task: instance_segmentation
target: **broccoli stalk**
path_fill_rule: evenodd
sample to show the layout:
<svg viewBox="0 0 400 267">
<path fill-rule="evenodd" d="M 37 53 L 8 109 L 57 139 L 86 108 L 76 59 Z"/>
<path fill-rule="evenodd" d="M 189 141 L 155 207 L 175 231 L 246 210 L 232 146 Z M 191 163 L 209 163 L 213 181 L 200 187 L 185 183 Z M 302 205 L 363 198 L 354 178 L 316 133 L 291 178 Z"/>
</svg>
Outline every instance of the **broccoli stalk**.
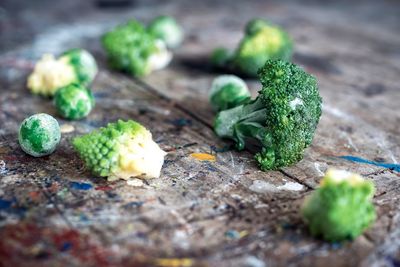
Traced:
<svg viewBox="0 0 400 267">
<path fill-rule="evenodd" d="M 348 239 L 354 239 L 373 223 L 376 218 L 375 210 L 371 200 L 374 194 L 374 184 L 370 181 L 365 180 L 359 175 L 344 171 L 331 169 L 327 171 L 325 177 L 321 180 L 320 187 L 304 200 L 302 211 L 302 215 L 309 227 L 310 231 L 313 236 L 319 236 L 328 241 L 333 242 L 342 241 Z"/>
<path fill-rule="evenodd" d="M 255 158 L 262 170 L 276 169 L 293 164 L 302 159 L 304 151 L 311 143 L 321 114 L 321 98 L 319 94 L 317 83 L 315 78 L 294 64 L 282 61 L 276 61 L 268 60 L 258 73 L 263 87 L 256 99 L 228 110 L 220 111 L 215 120 L 214 128 L 217 135 L 224 138 L 229 138 L 235 141 L 237 149 L 241 150 L 246 147 L 252 150 L 256 150 Z"/>
<path fill-rule="evenodd" d="M 149 178 L 159 177 L 166 153 L 153 141 L 151 133 L 142 125 L 132 120 L 126 121 L 119 120 L 118 122 L 108 124 L 106 128 L 101 128 L 83 136 L 75 138 L 73 142 L 74 149 L 78 152 L 88 168 L 96 175 L 103 177 L 108 177 L 108 180 L 123 179 L 128 179 L 132 177 Z"/>
</svg>

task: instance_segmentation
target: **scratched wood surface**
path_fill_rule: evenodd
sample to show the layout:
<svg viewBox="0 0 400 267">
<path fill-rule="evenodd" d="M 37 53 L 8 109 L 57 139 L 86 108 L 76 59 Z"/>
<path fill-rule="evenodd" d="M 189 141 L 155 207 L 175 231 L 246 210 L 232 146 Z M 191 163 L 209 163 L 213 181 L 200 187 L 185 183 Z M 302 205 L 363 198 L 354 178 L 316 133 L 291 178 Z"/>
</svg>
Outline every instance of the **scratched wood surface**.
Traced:
<svg viewBox="0 0 400 267">
<path fill-rule="evenodd" d="M 131 7 L 103 8 L 91 1 L 7 1 L 0 2 L 0 266 L 322 266 L 399 266 L 400 262 L 400 166 L 396 164 L 400 156 L 400 87 L 398 83 L 400 71 L 400 4 L 395 1 L 313 2 L 221 1 L 137 1 Z M 253 17 L 267 18 L 285 27 L 296 41 L 294 61 L 317 76 L 324 101 L 323 114 L 313 143 L 300 163 L 279 171 L 263 172 L 258 170 L 250 153 L 229 150 L 229 143 L 217 139 L 211 129 L 213 114 L 207 102 L 207 93 L 212 79 L 218 75 L 210 68 L 207 58 L 214 47 L 222 45 L 233 49 L 241 37 L 244 24 Z M 26 78 L 36 60 L 45 52 L 58 53 L 73 47 L 84 47 L 94 54 L 100 66 L 100 71 L 92 87 L 97 105 L 87 119 L 75 122 L 59 119 L 60 124 L 73 130 L 63 134 L 61 145 L 52 156 L 36 159 L 23 154 L 17 142 L 17 131 L 20 121 L 34 113 L 44 112 L 55 115 L 51 101 L 29 94 L 25 86 Z M 120 118 L 137 120 L 149 128 L 162 148 L 169 152 L 160 178 L 147 181 L 141 186 L 128 186 L 125 181 L 109 182 L 92 176 L 85 170 L 70 144 L 71 138 Z M 377 189 L 374 199 L 378 214 L 377 222 L 364 234 L 352 242 L 329 244 L 310 237 L 298 213 L 302 201 L 317 185 L 327 167 L 336 167 L 360 173 L 375 182 Z M 168 68 L 138 80 L 108 69 L 98 36 L 115 25 L 133 17 L 145 22 L 160 14 L 171 14 L 185 27 L 186 39 Z M 212 153 L 217 157 L 215 162 L 199 161 L 189 155 L 194 152 Z M 254 94 L 261 87 L 256 80 L 247 80 Z"/>
</svg>

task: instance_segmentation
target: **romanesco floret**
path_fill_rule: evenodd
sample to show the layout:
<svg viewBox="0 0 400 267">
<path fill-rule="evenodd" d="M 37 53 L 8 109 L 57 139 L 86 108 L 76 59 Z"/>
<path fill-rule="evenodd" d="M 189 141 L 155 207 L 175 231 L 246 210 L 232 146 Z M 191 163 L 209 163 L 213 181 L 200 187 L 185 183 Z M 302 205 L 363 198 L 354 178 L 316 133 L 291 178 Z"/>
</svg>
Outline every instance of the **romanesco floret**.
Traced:
<svg viewBox="0 0 400 267">
<path fill-rule="evenodd" d="M 168 48 L 176 48 L 182 43 L 183 39 L 183 31 L 180 25 L 176 21 L 172 16 L 160 16 L 151 21 L 148 27 L 148 31 L 154 36 L 159 39 L 163 40 Z"/>
<path fill-rule="evenodd" d="M 235 141 L 237 149 L 241 150 L 245 148 L 256 151 L 255 158 L 262 170 L 276 169 L 293 164 L 302 159 L 304 151 L 311 143 L 321 114 L 321 98 L 319 94 L 317 83 L 315 78 L 296 65 L 288 62 L 268 60 L 259 71 L 259 76 L 263 87 L 256 99 L 228 110 L 220 111 L 215 120 L 214 128 L 217 135 L 224 138 L 229 138 Z"/>
<path fill-rule="evenodd" d="M 264 20 L 258 19 L 254 19 L 247 24 L 245 30 L 245 35 L 236 49 L 228 59 L 225 57 L 229 54 L 221 49 L 215 50 L 212 60 L 217 67 L 221 67 L 232 70 L 251 77 L 255 77 L 259 68 L 261 68 L 267 59 L 289 61 L 291 58 L 293 46 L 292 40 L 286 31 L 278 26 Z"/>
<path fill-rule="evenodd" d="M 101 128 L 83 136 L 75 138 L 72 143 L 74 147 L 84 161 L 87 167 L 96 175 L 103 177 L 108 177 L 108 180 L 123 179 L 128 179 L 132 177 L 147 178 L 152 178 L 159 177 L 166 153 L 153 141 L 151 133 L 142 125 L 132 120 L 126 121 L 119 120 L 118 122 L 108 124 L 107 127 Z"/>
<path fill-rule="evenodd" d="M 342 241 L 348 239 L 353 239 L 360 235 L 364 231 L 375 221 L 376 215 L 372 200 L 375 191 L 374 185 L 371 181 L 365 180 L 357 174 L 351 173 L 346 171 L 330 169 L 321 181 L 320 186 L 311 195 L 306 198 L 302 208 L 302 215 L 309 227 L 310 232 L 314 236 L 321 237 L 325 240 L 332 242 Z"/>
<path fill-rule="evenodd" d="M 168 65 L 172 58 L 172 53 L 167 50 L 165 43 L 161 40 L 156 38 L 145 29 L 142 24 L 134 20 L 130 20 L 125 24 L 119 26 L 107 33 L 102 38 L 102 44 L 108 55 L 110 66 L 119 70 L 128 72 L 134 76 L 144 76 L 154 70 L 160 69 Z"/>
<path fill-rule="evenodd" d="M 213 80 L 209 94 L 210 102 L 214 110 L 220 111 L 234 107 L 244 103 L 250 99 L 251 95 L 246 84 L 243 80 L 238 77 L 234 75 L 221 75 Z"/>
</svg>

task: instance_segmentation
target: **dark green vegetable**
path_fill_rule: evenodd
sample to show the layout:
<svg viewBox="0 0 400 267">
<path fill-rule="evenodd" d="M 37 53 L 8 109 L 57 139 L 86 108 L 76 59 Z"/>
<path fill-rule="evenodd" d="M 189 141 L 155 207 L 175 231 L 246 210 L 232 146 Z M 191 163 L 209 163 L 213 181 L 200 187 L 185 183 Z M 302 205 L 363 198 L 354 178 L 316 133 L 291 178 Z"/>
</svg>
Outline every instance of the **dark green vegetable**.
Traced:
<svg viewBox="0 0 400 267">
<path fill-rule="evenodd" d="M 251 95 L 248 89 L 246 84 L 243 80 L 236 76 L 232 75 L 221 75 L 214 79 L 212 83 L 209 95 L 210 102 L 213 107 L 213 109 L 219 111 L 235 107 L 246 102 L 250 99 Z"/>
<path fill-rule="evenodd" d="M 235 141 L 237 149 L 241 150 L 246 147 L 256 151 L 255 157 L 262 171 L 276 169 L 293 164 L 302 159 L 304 151 L 311 143 L 321 114 L 321 102 L 316 79 L 299 67 L 289 62 L 268 60 L 258 73 L 263 87 L 257 98 L 245 104 L 220 112 L 215 119 L 214 129 L 217 135 L 224 138 L 229 138 Z"/>
<path fill-rule="evenodd" d="M 374 185 L 371 181 L 365 180 L 359 175 L 339 170 L 328 170 L 325 176 L 322 180 L 319 188 L 314 191 L 305 201 L 302 208 L 302 214 L 304 219 L 308 225 L 310 231 L 313 236 L 321 237 L 325 240 L 332 242 L 343 241 L 347 239 L 353 239 L 361 234 L 375 221 L 376 217 L 375 209 L 372 202 L 372 198 L 375 190 Z"/>
<path fill-rule="evenodd" d="M 75 120 L 83 118 L 87 116 L 93 108 L 95 104 L 94 98 L 91 91 L 83 86 L 78 84 L 72 84 L 61 88 L 57 90 L 54 99 L 54 103 L 59 114 L 63 117 L 67 119 Z"/>
</svg>

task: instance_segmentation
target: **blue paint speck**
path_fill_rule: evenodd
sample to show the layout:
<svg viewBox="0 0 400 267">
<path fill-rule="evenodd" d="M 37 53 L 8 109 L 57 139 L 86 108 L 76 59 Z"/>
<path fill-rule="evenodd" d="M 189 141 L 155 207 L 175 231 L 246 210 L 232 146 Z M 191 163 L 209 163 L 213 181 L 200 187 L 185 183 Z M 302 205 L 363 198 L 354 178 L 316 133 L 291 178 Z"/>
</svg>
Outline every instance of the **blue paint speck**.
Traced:
<svg viewBox="0 0 400 267">
<path fill-rule="evenodd" d="M 10 208 L 10 207 L 12 203 L 12 201 L 6 200 L 0 198 L 0 210 L 6 209 Z"/>
<path fill-rule="evenodd" d="M 72 243 L 70 242 L 64 242 L 61 247 L 60 250 L 61 251 L 63 252 L 66 251 L 70 250 L 72 247 Z"/>
<path fill-rule="evenodd" d="M 71 182 L 70 185 L 70 186 L 72 189 L 81 190 L 88 190 L 92 188 L 92 185 L 88 183 Z"/>
<path fill-rule="evenodd" d="M 143 206 L 144 202 L 142 201 L 132 201 L 134 202 L 130 202 L 124 205 L 125 208 L 138 207 L 139 207 Z"/>
<path fill-rule="evenodd" d="M 369 160 L 358 157 L 352 156 L 342 156 L 338 158 L 341 158 L 350 161 L 360 163 L 372 165 L 385 168 L 396 171 L 396 172 L 400 172 L 400 164 L 388 163 L 373 161 Z"/>
<path fill-rule="evenodd" d="M 169 122 L 175 126 L 180 127 L 186 126 L 190 126 L 192 125 L 192 121 L 190 119 L 180 118 L 179 119 L 169 120 Z"/>
</svg>

